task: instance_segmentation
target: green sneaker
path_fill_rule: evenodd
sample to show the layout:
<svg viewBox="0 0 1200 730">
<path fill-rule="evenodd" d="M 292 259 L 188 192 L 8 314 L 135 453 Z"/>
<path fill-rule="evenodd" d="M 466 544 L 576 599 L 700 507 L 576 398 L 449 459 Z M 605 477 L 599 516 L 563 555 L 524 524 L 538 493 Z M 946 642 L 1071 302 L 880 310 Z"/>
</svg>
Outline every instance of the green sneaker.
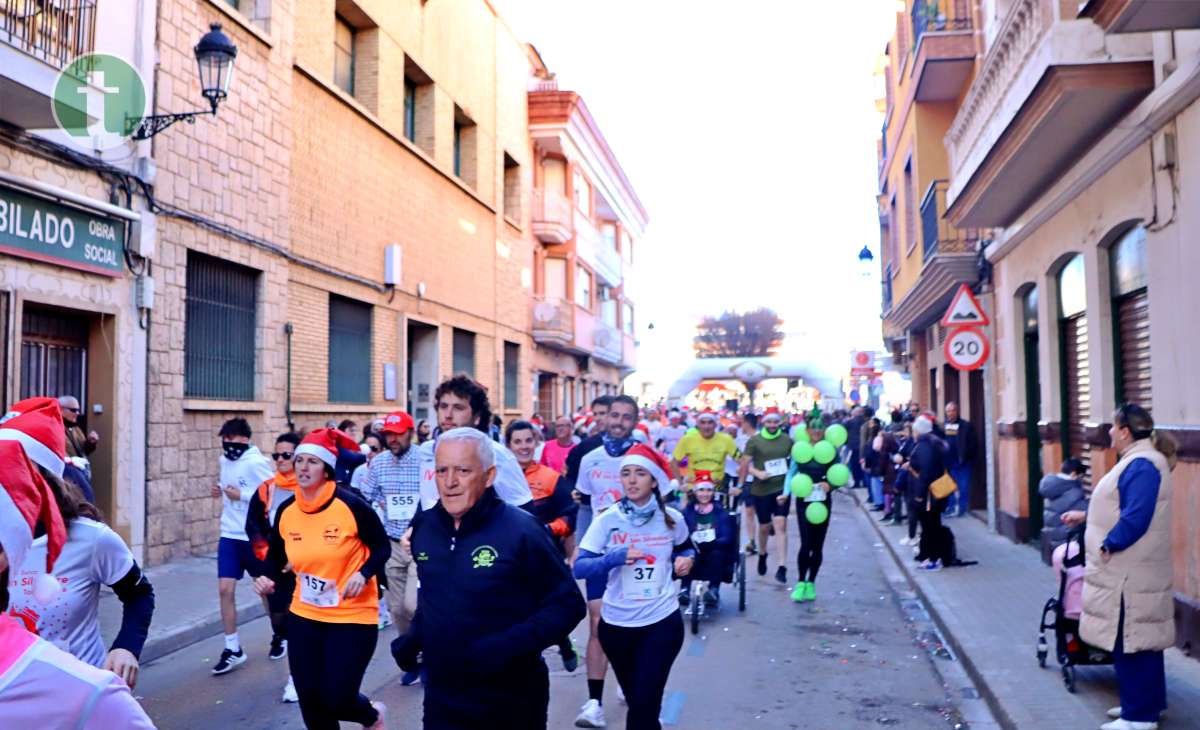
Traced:
<svg viewBox="0 0 1200 730">
<path fill-rule="evenodd" d="M 806 584 L 803 582 L 798 582 L 795 586 L 791 594 L 791 600 L 798 603 L 805 600 L 804 596 L 806 595 Z"/>
<path fill-rule="evenodd" d="M 815 601 L 816 599 L 815 583 L 811 582 L 808 582 L 804 584 L 805 586 L 805 593 L 802 600 L 811 601 Z"/>
</svg>

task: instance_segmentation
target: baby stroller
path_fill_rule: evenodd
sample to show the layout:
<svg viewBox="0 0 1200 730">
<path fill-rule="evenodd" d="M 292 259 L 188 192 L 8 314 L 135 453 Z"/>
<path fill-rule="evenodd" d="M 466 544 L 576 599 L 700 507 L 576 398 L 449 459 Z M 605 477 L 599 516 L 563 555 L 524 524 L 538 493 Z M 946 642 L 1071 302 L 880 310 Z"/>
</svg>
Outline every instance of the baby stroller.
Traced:
<svg viewBox="0 0 1200 730">
<path fill-rule="evenodd" d="M 1067 542 L 1055 548 L 1052 557 L 1054 567 L 1059 576 L 1059 589 L 1057 597 L 1050 598 L 1044 606 L 1040 624 L 1037 645 L 1038 665 L 1044 669 L 1049 650 L 1045 633 L 1048 628 L 1055 631 L 1055 651 L 1065 687 L 1071 694 L 1076 691 L 1076 666 L 1107 665 L 1113 663 L 1111 652 L 1088 645 L 1079 636 L 1079 626 L 1082 609 L 1082 594 L 1086 560 L 1083 538 L 1084 530 L 1080 527 L 1068 533 Z"/>
</svg>

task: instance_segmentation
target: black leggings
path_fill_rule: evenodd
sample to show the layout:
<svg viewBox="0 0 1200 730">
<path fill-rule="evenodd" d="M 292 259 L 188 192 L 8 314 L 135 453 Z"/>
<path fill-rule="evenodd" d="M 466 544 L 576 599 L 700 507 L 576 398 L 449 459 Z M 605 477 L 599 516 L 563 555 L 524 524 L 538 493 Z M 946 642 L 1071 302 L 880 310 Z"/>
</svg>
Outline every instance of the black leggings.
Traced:
<svg viewBox="0 0 1200 730">
<path fill-rule="evenodd" d="M 598 629 L 598 638 L 625 695 L 628 708 L 625 730 L 660 730 L 659 717 L 666 685 L 672 665 L 683 645 L 684 629 L 681 613 L 677 609 L 668 617 L 656 623 L 641 627 L 622 627 L 609 624 L 601 619 Z"/>
<path fill-rule="evenodd" d="M 376 722 L 378 715 L 366 696 L 360 693 L 361 682 L 376 647 L 379 632 L 377 625 L 319 622 L 288 613 L 289 665 L 305 725 L 308 730 L 339 730 L 339 719 L 368 726 Z"/>
<path fill-rule="evenodd" d="M 812 524 L 801 513 L 798 519 L 800 542 L 800 547 L 797 555 L 798 575 L 798 580 L 802 582 L 814 582 L 823 561 L 823 548 L 831 518 L 831 510 L 830 515 L 822 524 Z M 831 507 L 831 499 L 825 501 L 827 507 Z"/>
<path fill-rule="evenodd" d="M 918 501 L 907 497 L 904 497 L 908 503 L 908 518 L 907 525 L 908 537 L 911 542 L 916 538 L 918 524 L 922 522 L 925 510 L 923 501 Z"/>
</svg>

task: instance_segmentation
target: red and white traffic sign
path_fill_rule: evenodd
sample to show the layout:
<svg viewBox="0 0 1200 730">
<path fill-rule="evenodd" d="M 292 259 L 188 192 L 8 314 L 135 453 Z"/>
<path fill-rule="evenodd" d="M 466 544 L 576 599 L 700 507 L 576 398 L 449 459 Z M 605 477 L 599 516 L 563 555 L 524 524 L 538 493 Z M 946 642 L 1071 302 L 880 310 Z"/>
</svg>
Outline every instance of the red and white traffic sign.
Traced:
<svg viewBox="0 0 1200 730">
<path fill-rule="evenodd" d="M 957 291 L 940 324 L 944 327 L 948 328 L 966 326 L 985 326 L 990 324 L 990 320 L 977 300 L 968 284 L 963 283 Z"/>
<path fill-rule="evenodd" d="M 852 355 L 851 377 L 870 376 L 875 372 L 875 353 L 872 351 L 854 351 Z"/>
<path fill-rule="evenodd" d="M 984 332 L 976 327 L 958 327 L 951 331 L 944 341 L 944 354 L 947 361 L 951 366 L 961 371 L 968 371 L 977 369 L 983 365 L 990 353 L 990 344 Z"/>
</svg>

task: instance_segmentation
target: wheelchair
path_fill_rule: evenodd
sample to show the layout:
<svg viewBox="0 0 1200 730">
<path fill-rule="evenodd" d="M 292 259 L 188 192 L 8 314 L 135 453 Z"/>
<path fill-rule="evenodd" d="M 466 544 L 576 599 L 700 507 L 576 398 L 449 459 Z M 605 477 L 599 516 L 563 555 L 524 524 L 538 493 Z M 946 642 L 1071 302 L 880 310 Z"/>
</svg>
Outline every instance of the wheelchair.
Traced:
<svg viewBox="0 0 1200 730">
<path fill-rule="evenodd" d="M 747 583 L 746 572 L 747 555 L 742 543 L 742 511 L 732 504 L 736 501 L 723 489 L 717 492 L 716 497 L 729 513 L 733 515 L 736 533 L 738 537 L 739 547 L 735 557 L 731 585 L 736 588 L 738 596 L 738 610 L 743 613 L 746 609 L 746 587 Z M 690 584 L 687 605 L 683 614 L 689 619 L 692 634 L 698 634 L 701 620 L 707 617 L 711 610 L 719 610 L 720 604 L 711 609 L 706 604 L 704 598 L 711 585 L 709 580 L 693 580 Z"/>
</svg>

